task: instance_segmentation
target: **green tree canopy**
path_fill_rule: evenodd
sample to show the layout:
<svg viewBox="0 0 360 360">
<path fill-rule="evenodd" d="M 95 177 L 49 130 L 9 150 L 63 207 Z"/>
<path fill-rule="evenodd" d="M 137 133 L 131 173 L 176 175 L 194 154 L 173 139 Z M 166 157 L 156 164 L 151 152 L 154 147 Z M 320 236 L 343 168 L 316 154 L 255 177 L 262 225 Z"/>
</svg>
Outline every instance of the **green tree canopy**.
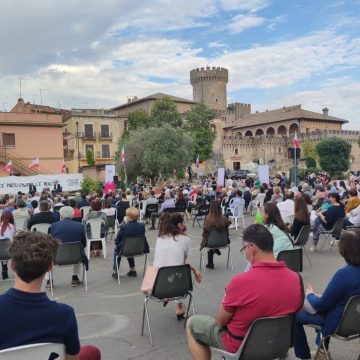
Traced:
<svg viewBox="0 0 360 360">
<path fill-rule="evenodd" d="M 186 122 L 184 127 L 186 131 L 190 133 L 193 138 L 195 145 L 193 156 L 193 160 L 199 155 L 200 162 L 201 161 L 207 160 L 210 156 L 212 152 L 213 144 L 215 137 L 215 135 L 211 127 L 211 121 L 215 116 L 214 112 L 204 103 L 196 103 L 193 107 L 186 115 Z"/>
<path fill-rule="evenodd" d="M 140 128 L 147 128 L 151 126 L 152 126 L 152 120 L 145 110 L 141 109 L 139 109 L 128 113 L 128 130 L 131 131 L 136 130 Z"/>
<path fill-rule="evenodd" d="M 307 140 L 301 144 L 301 156 L 303 159 L 307 158 L 311 157 L 309 158 L 317 159 L 318 157 L 318 156 L 316 148 L 316 144 Z"/>
<path fill-rule="evenodd" d="M 332 174 L 347 171 L 349 167 L 349 162 L 351 150 L 351 144 L 345 140 L 337 137 L 330 137 L 320 141 L 316 146 L 316 149 L 319 156 L 319 162 L 322 169 Z"/>
<path fill-rule="evenodd" d="M 169 98 L 166 97 L 156 101 L 152 109 L 151 113 L 151 117 L 153 126 L 158 127 L 165 126 L 163 125 L 168 124 L 173 127 L 182 127 L 183 124 L 182 119 L 178 111 L 175 103 Z"/>
<path fill-rule="evenodd" d="M 178 173 L 182 173 L 191 160 L 194 146 L 192 138 L 182 129 L 178 129 L 173 128 L 168 125 L 165 125 L 159 128 L 155 127 L 151 127 L 147 129 L 141 129 L 131 132 L 129 136 L 125 141 L 126 157 L 127 172 L 129 180 L 133 180 L 139 175 L 148 177 L 153 180 L 161 175 L 166 176 L 173 174 L 174 169 Z"/>
<path fill-rule="evenodd" d="M 88 166 L 89 165 L 95 165 L 95 161 L 94 154 L 92 149 L 88 148 L 86 154 L 86 158 Z"/>
</svg>

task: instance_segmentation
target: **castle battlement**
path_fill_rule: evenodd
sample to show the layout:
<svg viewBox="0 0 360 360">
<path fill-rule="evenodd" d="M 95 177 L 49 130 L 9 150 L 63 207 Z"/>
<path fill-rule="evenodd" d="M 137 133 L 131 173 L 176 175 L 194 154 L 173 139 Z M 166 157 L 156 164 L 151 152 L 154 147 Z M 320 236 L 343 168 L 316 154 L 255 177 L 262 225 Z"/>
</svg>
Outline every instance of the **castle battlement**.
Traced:
<svg viewBox="0 0 360 360">
<path fill-rule="evenodd" d="M 226 68 L 216 67 L 211 67 L 213 68 L 208 67 L 204 68 L 205 67 L 200 67 L 202 68 L 198 68 L 191 70 L 190 75 L 190 83 L 193 85 L 201 81 L 209 81 L 207 80 L 214 81 L 212 80 L 224 81 L 226 84 L 228 81 L 228 71 Z"/>
</svg>

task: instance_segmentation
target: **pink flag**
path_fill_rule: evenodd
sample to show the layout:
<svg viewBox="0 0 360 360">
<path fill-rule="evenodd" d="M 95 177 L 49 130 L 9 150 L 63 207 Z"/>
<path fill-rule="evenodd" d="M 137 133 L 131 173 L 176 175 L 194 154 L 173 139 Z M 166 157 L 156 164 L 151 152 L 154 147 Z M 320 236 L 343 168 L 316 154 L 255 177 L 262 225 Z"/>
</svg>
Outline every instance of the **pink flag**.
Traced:
<svg viewBox="0 0 360 360">
<path fill-rule="evenodd" d="M 64 174 L 66 173 L 66 165 L 64 161 L 63 160 L 61 167 L 61 173 Z"/>
<path fill-rule="evenodd" d="M 3 170 L 6 171 L 10 172 L 13 168 L 12 160 L 9 160 L 9 161 Z"/>
<path fill-rule="evenodd" d="M 31 162 L 29 166 L 29 168 L 34 168 L 39 167 L 40 163 L 39 158 L 37 158 Z"/>
<path fill-rule="evenodd" d="M 296 149 L 300 148 L 300 144 L 297 136 L 297 133 L 295 132 L 293 140 L 293 148 L 297 148 Z"/>
</svg>

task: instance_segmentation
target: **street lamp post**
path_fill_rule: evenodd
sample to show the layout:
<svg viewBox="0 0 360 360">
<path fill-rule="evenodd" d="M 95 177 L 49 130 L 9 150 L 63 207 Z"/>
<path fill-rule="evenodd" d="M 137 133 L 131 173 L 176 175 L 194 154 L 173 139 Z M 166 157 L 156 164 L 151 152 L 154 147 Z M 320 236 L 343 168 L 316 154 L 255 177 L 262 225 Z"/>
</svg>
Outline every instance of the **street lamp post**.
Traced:
<svg viewBox="0 0 360 360">
<path fill-rule="evenodd" d="M 76 124 L 76 135 L 77 149 L 77 153 L 78 169 L 78 173 L 80 173 L 80 157 L 79 140 L 79 125 L 77 121 Z"/>
</svg>

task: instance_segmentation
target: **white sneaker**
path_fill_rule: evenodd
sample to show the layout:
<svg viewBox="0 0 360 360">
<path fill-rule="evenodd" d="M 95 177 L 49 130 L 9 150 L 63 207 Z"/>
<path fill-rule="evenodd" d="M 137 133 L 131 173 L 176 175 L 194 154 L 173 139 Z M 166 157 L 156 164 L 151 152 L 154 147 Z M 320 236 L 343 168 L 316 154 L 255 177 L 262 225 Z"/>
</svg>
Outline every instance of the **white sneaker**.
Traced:
<svg viewBox="0 0 360 360">
<path fill-rule="evenodd" d="M 229 227 L 229 229 L 234 229 L 235 227 L 235 225 L 231 224 Z"/>
<path fill-rule="evenodd" d="M 317 246 L 311 246 L 309 250 L 311 251 L 309 252 L 318 252 L 317 248 L 315 247 Z"/>
<path fill-rule="evenodd" d="M 332 246 L 335 245 L 339 245 L 339 240 L 333 239 L 335 240 L 331 240 L 330 243 Z"/>
</svg>

